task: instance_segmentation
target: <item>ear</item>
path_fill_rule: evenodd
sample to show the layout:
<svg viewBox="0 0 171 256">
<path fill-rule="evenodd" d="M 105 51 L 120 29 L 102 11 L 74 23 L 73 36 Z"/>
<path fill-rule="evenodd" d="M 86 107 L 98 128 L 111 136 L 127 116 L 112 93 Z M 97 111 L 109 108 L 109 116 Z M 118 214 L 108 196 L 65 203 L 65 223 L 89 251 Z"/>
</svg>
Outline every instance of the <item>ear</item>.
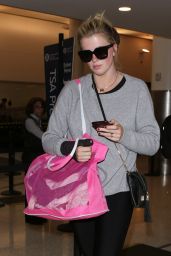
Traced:
<svg viewBox="0 0 171 256">
<path fill-rule="evenodd" d="M 113 46 L 113 56 L 115 56 L 118 50 L 118 45 L 115 43 Z"/>
</svg>

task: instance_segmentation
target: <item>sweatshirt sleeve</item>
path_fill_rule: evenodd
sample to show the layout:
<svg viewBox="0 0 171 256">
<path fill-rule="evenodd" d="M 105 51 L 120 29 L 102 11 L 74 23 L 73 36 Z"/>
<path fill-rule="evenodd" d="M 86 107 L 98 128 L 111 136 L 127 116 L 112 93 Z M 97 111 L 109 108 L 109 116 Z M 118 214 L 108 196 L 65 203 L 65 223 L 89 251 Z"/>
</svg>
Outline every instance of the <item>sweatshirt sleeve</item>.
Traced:
<svg viewBox="0 0 171 256">
<path fill-rule="evenodd" d="M 45 133 L 43 134 L 42 139 L 42 143 L 44 151 L 50 154 L 56 155 L 62 155 L 60 148 L 62 143 L 67 140 L 66 135 L 67 135 L 68 127 L 68 120 L 67 122 L 70 112 L 70 106 L 72 99 L 72 93 L 70 87 L 70 85 L 65 85 L 60 94 L 55 105 L 49 120 L 47 129 Z"/>
<path fill-rule="evenodd" d="M 139 154 L 148 155 L 153 155 L 158 151 L 160 143 L 160 130 L 154 115 L 153 104 L 150 93 L 149 93 L 148 89 L 145 84 L 141 86 L 138 98 L 136 113 L 135 122 L 135 130 L 132 130 L 126 127 L 124 129 L 124 133 L 120 141 L 121 145 L 122 144 L 130 150 L 135 152 Z"/>
</svg>

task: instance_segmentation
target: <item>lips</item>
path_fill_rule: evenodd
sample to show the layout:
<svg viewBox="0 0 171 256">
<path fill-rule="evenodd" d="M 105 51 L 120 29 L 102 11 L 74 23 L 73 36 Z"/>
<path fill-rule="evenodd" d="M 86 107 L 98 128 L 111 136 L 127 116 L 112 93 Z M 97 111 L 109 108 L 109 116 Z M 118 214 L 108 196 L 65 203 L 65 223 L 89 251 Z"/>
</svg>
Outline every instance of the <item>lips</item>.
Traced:
<svg viewBox="0 0 171 256">
<path fill-rule="evenodd" d="M 93 65 L 93 69 L 96 69 L 94 70 L 99 69 L 101 68 L 101 65 Z"/>
</svg>

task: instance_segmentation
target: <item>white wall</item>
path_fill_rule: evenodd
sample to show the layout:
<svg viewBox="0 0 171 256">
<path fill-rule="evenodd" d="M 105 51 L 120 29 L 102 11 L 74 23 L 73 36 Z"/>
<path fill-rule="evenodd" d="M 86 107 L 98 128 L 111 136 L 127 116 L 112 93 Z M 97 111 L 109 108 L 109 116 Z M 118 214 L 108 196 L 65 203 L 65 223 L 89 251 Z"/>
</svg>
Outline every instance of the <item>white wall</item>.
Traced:
<svg viewBox="0 0 171 256">
<path fill-rule="evenodd" d="M 152 90 L 166 90 L 171 89 L 171 39 L 162 38 L 158 37 L 155 37 L 153 41 L 153 48 L 152 67 Z"/>
<path fill-rule="evenodd" d="M 29 82 L 44 83 L 44 47 L 50 44 L 54 44 L 58 42 L 58 34 L 63 33 L 65 38 L 69 38 L 69 33 L 68 24 L 62 24 L 49 20 L 44 20 L 37 18 L 23 16 L 10 14 L 6 13 L 0 13 L 0 32 L 1 36 L 0 43 L 0 80 L 7 81 L 20 81 Z"/>
</svg>

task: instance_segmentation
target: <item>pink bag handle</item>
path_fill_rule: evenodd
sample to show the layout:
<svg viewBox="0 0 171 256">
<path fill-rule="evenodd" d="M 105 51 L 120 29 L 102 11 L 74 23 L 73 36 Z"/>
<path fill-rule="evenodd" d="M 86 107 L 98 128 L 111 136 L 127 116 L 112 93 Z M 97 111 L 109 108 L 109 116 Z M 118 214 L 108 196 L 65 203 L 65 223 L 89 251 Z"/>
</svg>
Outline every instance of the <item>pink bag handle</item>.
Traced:
<svg viewBox="0 0 171 256">
<path fill-rule="evenodd" d="M 57 161 L 55 161 L 56 157 L 56 155 L 53 156 L 49 158 L 48 162 L 47 163 L 47 167 L 50 171 L 54 171 L 58 170 L 63 167 L 70 161 L 74 154 L 76 150 L 78 143 L 79 139 L 77 138 L 75 141 L 74 146 L 71 152 L 68 156 L 64 157 L 61 157 L 61 159 L 58 158 Z M 54 159 L 54 163 L 53 161 Z"/>
<path fill-rule="evenodd" d="M 81 113 L 82 127 L 82 131 L 84 135 L 86 132 L 86 125 L 84 113 L 83 105 L 82 94 L 81 83 L 80 79 L 76 79 L 75 82 L 78 84 L 80 97 L 80 103 Z"/>
<path fill-rule="evenodd" d="M 47 163 L 47 167 L 50 171 L 54 171 L 58 170 L 63 167 L 70 161 L 74 154 L 76 150 L 78 144 L 79 138 L 77 138 L 75 142 L 74 146 L 71 152 L 68 156 L 64 157 L 61 157 L 61 162 L 58 156 L 57 159 L 56 163 L 55 161 L 56 157 L 55 155 L 49 158 L 48 162 Z M 80 103 L 81 115 L 82 127 L 83 137 L 85 137 L 84 134 L 86 135 L 86 125 L 83 106 L 82 92 L 81 87 L 81 83 L 80 79 L 75 79 L 75 81 L 78 85 L 80 97 Z M 97 153 L 96 155 L 97 159 L 99 157 Z M 97 151 L 96 154 L 98 151 L 97 149 Z"/>
</svg>

